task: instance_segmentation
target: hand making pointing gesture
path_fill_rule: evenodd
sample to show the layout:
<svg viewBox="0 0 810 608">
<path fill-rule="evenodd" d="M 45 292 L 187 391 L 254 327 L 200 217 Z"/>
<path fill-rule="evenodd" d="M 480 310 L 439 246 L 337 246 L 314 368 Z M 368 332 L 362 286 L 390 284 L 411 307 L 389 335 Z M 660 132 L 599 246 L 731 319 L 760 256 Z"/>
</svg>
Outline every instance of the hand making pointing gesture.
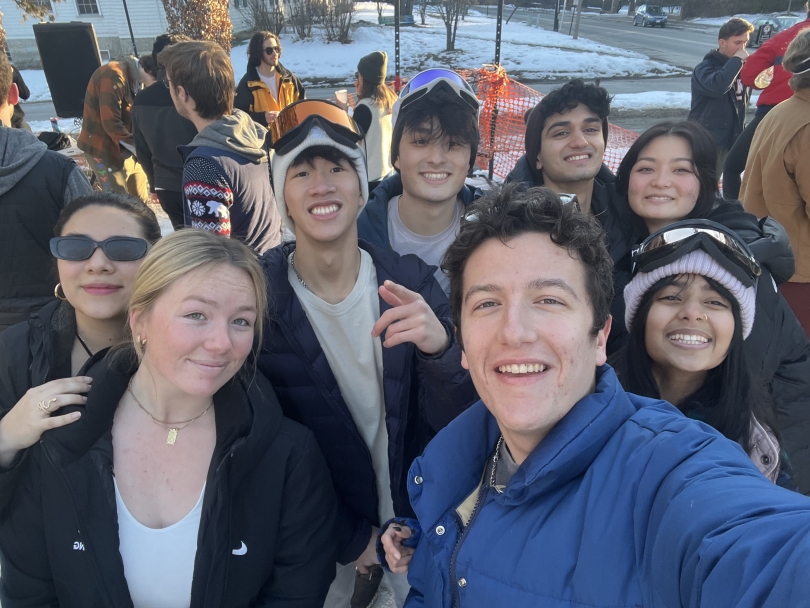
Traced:
<svg viewBox="0 0 810 608">
<path fill-rule="evenodd" d="M 425 354 L 434 355 L 441 353 L 448 345 L 447 331 L 421 295 L 391 281 L 387 280 L 379 288 L 379 294 L 392 308 L 383 313 L 372 329 L 372 336 L 377 337 L 386 334 L 382 345 L 389 348 L 405 342 L 411 342 Z"/>
</svg>

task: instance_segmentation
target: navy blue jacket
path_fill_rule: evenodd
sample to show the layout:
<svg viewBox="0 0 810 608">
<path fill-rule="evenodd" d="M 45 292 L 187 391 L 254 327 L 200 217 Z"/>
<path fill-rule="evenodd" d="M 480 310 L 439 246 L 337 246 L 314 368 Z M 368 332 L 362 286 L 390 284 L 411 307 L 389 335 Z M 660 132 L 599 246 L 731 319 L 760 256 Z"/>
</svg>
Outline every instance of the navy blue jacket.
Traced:
<svg viewBox="0 0 810 608">
<path fill-rule="evenodd" d="M 699 607 L 726 608 L 808 606 L 810 592 L 810 499 L 772 484 L 755 467 L 741 448 L 708 426 L 683 416 L 670 404 L 625 393 L 610 366 L 597 369 L 597 390 L 579 401 L 519 467 L 504 489 L 484 485 L 467 526 L 463 528 L 456 508 L 477 490 L 500 433 L 495 419 L 480 401 L 438 434 L 410 470 L 408 482 L 412 503 L 423 530 L 407 576 L 412 587 L 406 607 L 450 608 L 451 604 L 469 608 Z"/>
<path fill-rule="evenodd" d="M 400 174 L 396 173 L 380 182 L 380 183 L 371 194 L 358 219 L 358 233 L 360 238 L 380 247 L 391 249 L 388 229 L 388 206 L 390 199 L 403 194 L 403 186 Z M 482 194 L 479 189 L 464 185 L 458 195 L 466 208 L 477 198 Z"/>
<path fill-rule="evenodd" d="M 265 253 L 261 259 L 268 281 L 268 292 L 271 298 L 270 321 L 265 333 L 258 367 L 272 382 L 285 415 L 303 424 L 313 431 L 326 458 L 339 499 L 339 560 L 344 563 L 352 562 L 365 550 L 371 535 L 371 525 L 380 526 L 376 480 L 370 453 L 356 426 L 305 311 L 288 280 L 287 259 L 295 247 L 295 243 L 286 243 Z M 388 452 L 393 503 L 396 514 L 412 514 L 407 494 L 406 475 L 408 468 L 434 435 L 477 399 L 469 374 L 460 366 L 461 352 L 455 338 L 448 300 L 433 276 L 436 267 L 427 265 L 414 255 L 400 256 L 391 250 L 378 248 L 360 240 L 360 246 L 372 256 L 379 285 L 388 279 L 422 295 L 446 329 L 449 341 L 447 349 L 437 357 L 423 355 L 411 342 L 383 349 L 383 375 L 386 425 L 389 439 Z M 380 297 L 380 315 L 392 307 Z"/>
<path fill-rule="evenodd" d="M 744 89 L 742 99 L 738 100 L 734 84 L 737 80 L 743 65 L 742 60 L 737 57 L 728 58 L 717 50 L 711 50 L 694 69 L 691 81 L 691 107 L 688 119 L 699 123 L 711 132 L 719 149 L 729 150 L 745 126 L 745 112 L 751 89 Z"/>
</svg>

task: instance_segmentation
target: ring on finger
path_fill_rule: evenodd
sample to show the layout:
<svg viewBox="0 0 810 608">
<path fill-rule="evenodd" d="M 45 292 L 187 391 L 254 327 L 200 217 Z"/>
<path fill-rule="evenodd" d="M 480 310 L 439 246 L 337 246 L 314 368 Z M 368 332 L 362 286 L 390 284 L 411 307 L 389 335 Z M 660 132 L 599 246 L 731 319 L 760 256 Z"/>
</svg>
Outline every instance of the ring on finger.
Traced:
<svg viewBox="0 0 810 608">
<path fill-rule="evenodd" d="M 58 399 L 54 398 L 49 399 L 46 404 L 46 402 L 45 401 L 41 401 L 37 403 L 37 408 L 38 410 L 46 412 L 50 410 L 51 403 L 52 404 Z"/>
</svg>

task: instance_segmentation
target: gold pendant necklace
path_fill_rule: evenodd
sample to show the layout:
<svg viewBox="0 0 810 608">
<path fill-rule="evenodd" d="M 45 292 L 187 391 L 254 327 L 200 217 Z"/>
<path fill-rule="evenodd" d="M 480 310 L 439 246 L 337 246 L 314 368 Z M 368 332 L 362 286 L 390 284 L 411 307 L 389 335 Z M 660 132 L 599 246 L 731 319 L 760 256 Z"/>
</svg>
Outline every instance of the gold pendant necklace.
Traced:
<svg viewBox="0 0 810 608">
<path fill-rule="evenodd" d="M 127 390 L 133 398 L 138 406 L 148 415 L 155 424 L 168 431 L 167 442 L 168 445 L 174 445 L 177 439 L 180 430 L 185 428 L 206 414 L 213 406 L 213 402 L 199 415 L 189 420 L 172 423 L 162 421 L 154 417 L 143 405 L 135 395 L 131 388 L 131 378 Z"/>
</svg>

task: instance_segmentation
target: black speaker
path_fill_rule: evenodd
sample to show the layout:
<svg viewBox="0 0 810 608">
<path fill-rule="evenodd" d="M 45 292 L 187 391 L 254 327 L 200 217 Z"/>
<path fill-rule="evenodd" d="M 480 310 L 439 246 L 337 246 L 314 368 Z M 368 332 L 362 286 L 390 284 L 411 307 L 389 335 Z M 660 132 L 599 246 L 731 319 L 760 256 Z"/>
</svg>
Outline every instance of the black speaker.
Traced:
<svg viewBox="0 0 810 608">
<path fill-rule="evenodd" d="M 93 73 L 101 64 L 101 60 L 93 24 L 80 22 L 67 23 L 40 23 L 32 25 L 43 68 L 57 116 L 63 118 L 79 118 L 83 116 L 84 99 L 87 86 Z"/>
</svg>

